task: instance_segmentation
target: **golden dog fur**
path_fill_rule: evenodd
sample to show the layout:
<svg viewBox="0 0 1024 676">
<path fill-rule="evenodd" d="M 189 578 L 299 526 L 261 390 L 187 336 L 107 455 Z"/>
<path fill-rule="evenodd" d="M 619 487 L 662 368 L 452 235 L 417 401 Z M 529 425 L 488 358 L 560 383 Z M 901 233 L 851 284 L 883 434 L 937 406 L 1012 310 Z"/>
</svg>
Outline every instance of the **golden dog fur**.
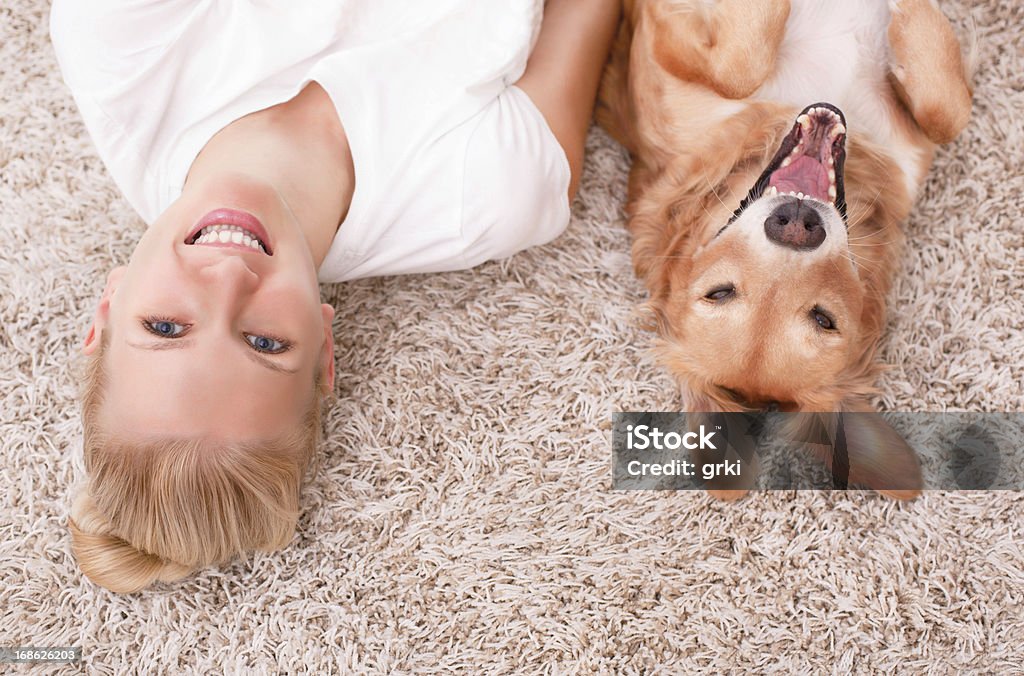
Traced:
<svg viewBox="0 0 1024 676">
<path fill-rule="evenodd" d="M 791 86 L 795 46 L 786 43 L 797 13 L 832 12 L 826 0 L 626 0 L 624 17 L 602 85 L 597 115 L 599 121 L 632 155 L 627 211 L 634 268 L 649 290 L 652 325 L 659 335 L 659 357 L 680 383 L 685 411 L 740 411 L 774 405 L 788 411 L 868 411 L 880 367 L 875 354 L 885 321 L 886 297 L 898 262 L 901 228 L 933 157 L 935 145 L 952 140 L 968 122 L 972 98 L 958 42 L 945 16 L 928 0 L 877 1 L 879 44 L 864 62 L 881 66 L 855 79 L 836 101 L 820 95 L 801 100 L 801 87 Z M 826 99 L 846 113 L 845 179 L 846 234 L 812 256 L 776 246 L 750 228 L 723 228 L 775 154 L 802 106 Z M 724 278 L 736 286 L 736 299 L 723 308 L 707 300 L 708 289 Z M 879 461 L 855 479 L 874 485 L 902 459 Z M 837 330 L 821 331 L 808 316 L 808 309 L 827 306 Z M 832 75 L 846 77 L 839 62 L 828 66 Z M 876 0 L 859 0 L 866 7 Z"/>
</svg>

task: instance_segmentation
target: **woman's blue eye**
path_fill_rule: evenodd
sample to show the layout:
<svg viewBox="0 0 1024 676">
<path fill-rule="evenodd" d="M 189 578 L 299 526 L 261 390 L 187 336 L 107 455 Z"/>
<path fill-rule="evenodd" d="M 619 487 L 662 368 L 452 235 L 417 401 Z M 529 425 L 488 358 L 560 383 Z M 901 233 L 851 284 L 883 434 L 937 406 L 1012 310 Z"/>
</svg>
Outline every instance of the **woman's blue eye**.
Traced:
<svg viewBox="0 0 1024 676">
<path fill-rule="evenodd" d="M 271 353 L 278 353 L 287 350 L 289 346 L 284 342 L 265 336 L 261 336 L 246 334 L 246 339 L 257 351 Z"/>
<path fill-rule="evenodd" d="M 188 326 L 168 320 L 154 319 L 147 319 L 143 321 L 144 328 L 150 332 L 165 338 L 175 338 L 181 336 L 188 328 Z"/>
</svg>

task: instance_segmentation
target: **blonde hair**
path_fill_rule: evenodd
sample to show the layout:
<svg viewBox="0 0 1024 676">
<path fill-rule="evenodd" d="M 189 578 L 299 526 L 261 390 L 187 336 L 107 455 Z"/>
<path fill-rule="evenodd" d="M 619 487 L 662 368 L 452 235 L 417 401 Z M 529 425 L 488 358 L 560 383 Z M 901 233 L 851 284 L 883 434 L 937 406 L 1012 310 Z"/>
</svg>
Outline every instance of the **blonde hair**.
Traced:
<svg viewBox="0 0 1024 676">
<path fill-rule="evenodd" d="M 320 436 L 320 376 L 316 378 L 312 404 L 300 428 L 266 444 L 215 445 L 204 439 L 160 439 L 134 443 L 105 433 L 97 422 L 103 398 L 106 336 L 102 336 L 98 351 L 87 359 L 82 397 L 85 465 L 89 483 L 73 499 L 69 521 L 73 552 L 82 571 L 90 580 L 115 592 L 136 592 L 158 581 L 175 581 L 202 567 L 223 563 L 249 550 L 273 551 L 286 545 L 294 533 L 299 513 L 299 499 L 304 473 L 312 462 Z"/>
</svg>

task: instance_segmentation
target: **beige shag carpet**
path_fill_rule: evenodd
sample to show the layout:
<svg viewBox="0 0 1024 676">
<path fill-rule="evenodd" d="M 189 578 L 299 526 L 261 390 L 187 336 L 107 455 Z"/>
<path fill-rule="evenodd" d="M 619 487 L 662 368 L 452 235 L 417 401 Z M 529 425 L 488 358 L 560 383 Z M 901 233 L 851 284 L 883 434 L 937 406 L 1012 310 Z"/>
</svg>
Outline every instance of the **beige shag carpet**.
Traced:
<svg viewBox="0 0 1024 676">
<path fill-rule="evenodd" d="M 73 371 L 77 348 L 107 269 L 127 259 L 143 228 L 99 162 L 56 67 L 47 33 L 48 4 L 42 0 L 0 1 L 0 625 L 0 645 L 81 645 L 87 674 L 412 672 L 583 673 L 781 672 L 786 673 L 1024 673 L 1024 494 L 1009 492 L 931 492 L 906 505 L 863 493 L 769 492 L 724 505 L 696 492 L 612 492 L 609 429 L 613 410 L 675 409 L 674 386 L 653 362 L 633 309 L 645 296 L 630 270 L 622 214 L 627 162 L 623 151 L 598 129 L 591 134 L 587 172 L 568 233 L 548 246 L 462 273 L 368 280 L 323 289 L 337 309 L 338 404 L 326 416 L 321 472 L 305 491 L 305 513 L 292 546 L 135 595 L 116 596 L 83 579 L 72 558 L 65 526 L 69 487 L 81 474 L 80 428 Z M 979 58 L 974 117 L 964 136 L 942 151 L 908 227 L 909 243 L 893 300 L 884 358 L 896 367 L 884 379 L 882 405 L 891 410 L 1022 411 L 1024 371 L 1024 7 L 1019 0 L 972 2 L 942 3 L 960 27 L 976 25 Z M 65 673 L 71 667 L 2 665 L 17 673 Z"/>
</svg>

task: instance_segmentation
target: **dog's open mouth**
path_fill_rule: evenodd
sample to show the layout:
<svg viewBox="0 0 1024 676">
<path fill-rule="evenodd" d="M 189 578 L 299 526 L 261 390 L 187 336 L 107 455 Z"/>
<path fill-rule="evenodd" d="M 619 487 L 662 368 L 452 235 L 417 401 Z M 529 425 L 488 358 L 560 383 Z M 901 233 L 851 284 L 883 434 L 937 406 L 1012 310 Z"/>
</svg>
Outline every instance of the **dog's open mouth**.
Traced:
<svg viewBox="0 0 1024 676">
<path fill-rule="evenodd" d="M 809 198 L 833 205 L 846 220 L 846 208 L 843 179 L 846 134 L 845 119 L 840 109 L 826 103 L 817 103 L 803 110 L 765 170 L 734 214 L 735 219 L 748 204 L 762 196 L 793 195 L 801 199 Z"/>
</svg>

